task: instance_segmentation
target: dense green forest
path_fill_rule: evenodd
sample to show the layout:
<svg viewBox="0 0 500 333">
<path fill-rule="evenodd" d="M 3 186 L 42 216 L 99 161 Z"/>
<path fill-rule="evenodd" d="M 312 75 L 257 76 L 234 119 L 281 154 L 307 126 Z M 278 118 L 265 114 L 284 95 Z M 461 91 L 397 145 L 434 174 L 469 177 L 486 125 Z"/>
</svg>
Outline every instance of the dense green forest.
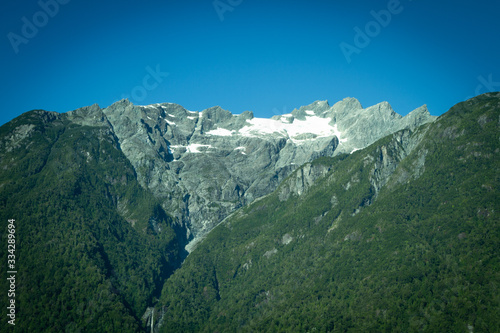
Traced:
<svg viewBox="0 0 500 333">
<path fill-rule="evenodd" d="M 494 94 L 487 94 L 457 105 L 434 123 L 422 126 L 414 132 L 403 131 L 382 139 L 366 149 L 351 154 L 315 161 L 311 166 L 326 167 L 331 170 L 303 195 L 292 195 L 285 202 L 279 197 L 287 183 L 293 183 L 300 169 L 284 181 L 275 193 L 239 211 L 212 231 L 165 284 L 157 311 L 164 315 L 159 325 L 162 332 L 315 332 L 499 332 L 500 294 L 500 225 L 499 168 L 500 98 Z"/>
<path fill-rule="evenodd" d="M 65 116 L 43 111 L 34 111 L 23 115 L 0 128 L 1 145 L 0 176 L 0 225 L 3 244 L 7 244 L 7 219 L 15 219 L 16 236 L 16 326 L 16 332 L 131 332 L 143 330 L 141 318 L 146 308 L 155 302 L 164 281 L 178 266 L 182 258 L 182 247 L 184 243 L 171 217 L 166 214 L 152 195 L 141 188 L 137 181 L 134 169 L 119 148 L 118 142 L 108 128 L 80 126 L 69 122 Z M 7 280 L 1 278 L 2 304 L 7 304 Z M 7 263 L 7 248 L 1 250 L 3 263 Z M 6 319 L 6 307 L 2 306 L 2 321 Z M 4 321 L 2 330 L 8 326 Z"/>
</svg>

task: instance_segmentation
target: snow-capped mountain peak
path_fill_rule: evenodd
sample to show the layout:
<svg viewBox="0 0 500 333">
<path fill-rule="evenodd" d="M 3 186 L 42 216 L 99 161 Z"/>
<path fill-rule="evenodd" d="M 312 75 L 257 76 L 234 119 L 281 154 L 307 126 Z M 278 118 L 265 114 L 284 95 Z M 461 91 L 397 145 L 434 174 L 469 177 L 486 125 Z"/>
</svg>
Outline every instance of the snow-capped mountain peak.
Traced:
<svg viewBox="0 0 500 333">
<path fill-rule="evenodd" d="M 298 167 L 319 157 L 352 152 L 363 148 L 384 136 L 404 128 L 412 128 L 434 119 L 424 106 L 403 117 L 395 112 L 389 103 L 385 102 L 363 109 L 359 101 L 353 98 L 347 98 L 330 106 L 327 101 L 317 101 L 286 114 L 276 115 L 271 118 L 256 118 L 250 110 L 236 115 L 217 106 L 200 111 L 190 111 L 177 104 L 169 103 L 135 106 L 127 100 L 120 101 L 105 109 L 92 111 L 100 114 L 109 122 L 120 142 L 121 148 L 136 170 L 140 183 L 154 192 L 157 197 L 164 198 L 164 207 L 187 225 L 195 237 L 201 237 L 235 209 L 273 191 L 279 183 Z M 77 113 L 91 112 L 82 109 L 75 111 L 74 119 L 90 119 L 86 117 L 77 118 Z"/>
</svg>

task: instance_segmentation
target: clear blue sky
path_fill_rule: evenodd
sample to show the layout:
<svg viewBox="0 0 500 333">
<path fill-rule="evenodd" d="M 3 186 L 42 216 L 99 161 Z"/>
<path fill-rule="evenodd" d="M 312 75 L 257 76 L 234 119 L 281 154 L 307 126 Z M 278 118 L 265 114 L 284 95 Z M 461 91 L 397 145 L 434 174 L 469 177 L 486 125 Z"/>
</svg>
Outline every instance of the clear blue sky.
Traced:
<svg viewBox="0 0 500 333">
<path fill-rule="evenodd" d="M 217 105 L 234 113 L 250 110 L 261 118 L 287 112 L 317 100 L 329 100 L 331 104 L 346 97 L 355 97 L 366 107 L 386 100 L 402 115 L 426 103 L 433 115 L 440 115 L 456 103 L 480 93 L 500 89 L 500 4 L 499 0 L 464 1 L 399 0 L 376 0 L 354 1 L 335 0 L 325 1 L 217 0 L 215 9 L 213 0 L 132 0 L 110 1 L 58 0 L 58 9 L 53 6 L 54 0 L 20 0 L 3 2 L 0 17 L 1 125 L 31 108 L 64 112 L 96 103 L 104 108 L 128 94 L 132 102 L 142 105 L 163 102 L 178 103 L 191 110 L 200 110 Z M 390 20 L 382 14 L 377 22 L 372 12 L 391 14 Z M 369 33 L 369 41 L 355 35 Z M 29 30 L 32 23 L 38 31 Z M 159 71 L 154 77 L 149 73 Z"/>
</svg>

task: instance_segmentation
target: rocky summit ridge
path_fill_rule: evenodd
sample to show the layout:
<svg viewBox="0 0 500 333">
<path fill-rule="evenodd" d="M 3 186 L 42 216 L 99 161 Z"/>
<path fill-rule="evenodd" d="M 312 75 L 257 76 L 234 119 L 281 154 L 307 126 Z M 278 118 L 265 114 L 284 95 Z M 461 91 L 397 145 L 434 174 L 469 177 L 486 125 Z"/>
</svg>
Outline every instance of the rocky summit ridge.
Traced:
<svg viewBox="0 0 500 333">
<path fill-rule="evenodd" d="M 413 129 L 423 124 L 434 121 L 436 117 L 431 116 L 425 105 L 404 116 L 398 115 L 386 101 L 364 109 L 356 98 L 346 98 L 331 106 L 325 101 L 318 101 L 294 110 L 288 114 L 277 115 L 270 118 L 256 118 L 250 110 L 236 115 L 218 106 L 199 111 L 190 111 L 178 104 L 166 103 L 138 106 L 125 99 L 103 109 L 96 105 L 82 108 L 66 113 L 70 120 L 81 125 L 110 127 L 119 141 L 120 147 L 135 169 L 140 184 L 160 199 L 165 210 L 174 216 L 187 230 L 187 239 L 195 240 L 187 246 L 188 250 L 227 216 L 237 209 L 275 190 L 280 183 L 298 167 L 319 157 L 350 153 L 366 147 L 380 138 L 402 129 Z"/>
</svg>

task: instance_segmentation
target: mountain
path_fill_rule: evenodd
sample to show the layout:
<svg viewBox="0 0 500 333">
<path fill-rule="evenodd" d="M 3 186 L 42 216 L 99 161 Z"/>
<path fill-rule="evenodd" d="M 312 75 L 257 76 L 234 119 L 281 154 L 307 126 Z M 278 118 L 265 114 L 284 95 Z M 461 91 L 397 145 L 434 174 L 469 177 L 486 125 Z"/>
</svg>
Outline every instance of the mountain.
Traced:
<svg viewBox="0 0 500 333">
<path fill-rule="evenodd" d="M 148 320 L 158 324 L 159 313 L 152 310 L 162 296 L 163 284 L 181 265 L 187 255 L 217 225 L 231 214 L 278 189 L 283 202 L 308 191 L 327 170 L 310 166 L 332 157 L 357 156 L 359 150 L 387 135 L 403 129 L 410 130 L 435 120 L 424 106 L 403 117 L 395 113 L 387 102 L 363 110 L 357 99 L 348 98 L 330 107 L 327 102 L 318 102 L 270 119 L 255 118 L 250 111 L 237 116 L 216 106 L 199 112 L 188 111 L 179 105 L 166 103 L 137 107 L 125 99 L 106 108 L 93 105 L 62 114 L 40 110 L 28 112 L 0 127 L 0 215 L 2 238 L 7 240 L 8 221 L 15 218 L 16 324 L 19 331 L 85 331 L 128 332 L 143 331 Z M 282 181 L 300 174 L 293 185 Z M 5 277 L 0 284 L 4 291 L 10 289 Z M 3 251 L 1 256 L 6 262 L 10 253 Z M 1 303 L 8 304 L 9 300 L 5 292 Z"/>
<path fill-rule="evenodd" d="M 156 312 L 155 330 L 159 332 L 273 332 L 283 331 L 306 332 L 380 332 L 498 332 L 498 314 L 500 310 L 500 263 L 498 253 L 500 246 L 500 162 L 500 93 L 490 93 L 459 103 L 432 123 L 395 132 L 354 153 L 319 158 L 296 169 L 269 195 L 235 212 L 210 232 L 165 284 Z"/>
<path fill-rule="evenodd" d="M 163 208 L 174 216 L 188 231 L 187 239 L 194 240 L 186 249 L 190 250 L 208 232 L 232 212 L 273 191 L 296 168 L 319 157 L 351 152 L 363 148 L 384 136 L 404 128 L 414 128 L 435 119 L 424 106 L 402 117 L 386 102 L 364 109 L 355 98 L 347 98 L 330 107 L 326 101 L 319 101 L 284 115 L 275 116 L 271 119 L 256 118 L 248 111 L 236 116 L 218 106 L 198 112 L 190 111 L 177 104 L 167 103 L 144 106 L 135 106 L 125 99 L 101 110 L 97 105 L 67 113 L 70 119 L 80 124 L 109 126 L 118 139 L 121 149 L 136 170 L 140 184 L 152 192 L 162 203 Z"/>
</svg>

